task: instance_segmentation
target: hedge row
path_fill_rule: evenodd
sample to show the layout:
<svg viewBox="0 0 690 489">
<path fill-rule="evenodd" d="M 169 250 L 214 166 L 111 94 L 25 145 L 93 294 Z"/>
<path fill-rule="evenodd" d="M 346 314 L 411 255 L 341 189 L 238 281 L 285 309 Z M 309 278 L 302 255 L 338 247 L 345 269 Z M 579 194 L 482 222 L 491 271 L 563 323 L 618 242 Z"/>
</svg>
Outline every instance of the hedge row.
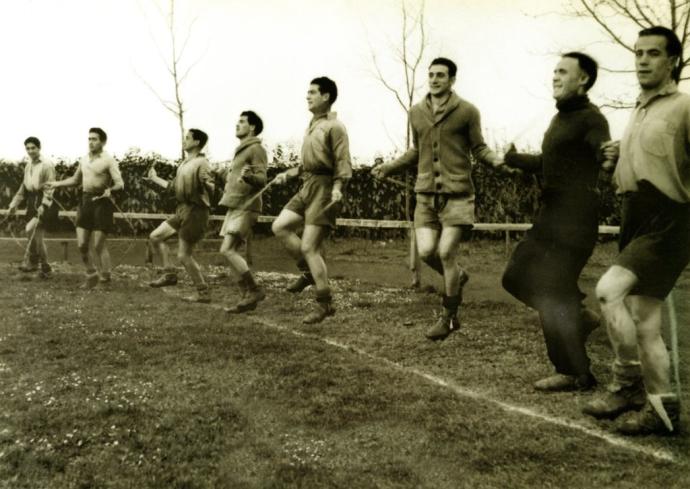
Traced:
<svg viewBox="0 0 690 489">
<path fill-rule="evenodd" d="M 538 206 L 540 192 L 537 178 L 532 176 L 507 176 L 499 174 L 483 165 L 473 165 L 473 178 L 476 189 L 476 218 L 478 222 L 511 223 L 530 222 Z M 155 164 L 158 174 L 164 178 L 171 178 L 175 169 L 175 164 L 156 155 L 128 154 L 119 161 L 125 184 L 125 190 L 117 193 L 115 197 L 118 206 L 126 212 L 171 213 L 175 207 L 174 196 L 147 182 L 144 178 L 150 166 Z M 404 190 L 399 186 L 388 182 L 376 180 L 370 175 L 368 167 L 355 168 L 346 192 L 346 200 L 341 217 L 386 220 L 402 220 L 406 219 Z M 0 161 L 0 208 L 6 208 L 21 182 L 25 163 Z M 263 215 L 277 215 L 292 195 L 296 192 L 299 182 L 295 180 L 284 186 L 271 187 L 264 195 Z M 603 177 L 599 184 L 602 197 L 601 224 L 616 224 L 618 219 L 618 205 L 609 182 Z M 56 198 L 68 210 L 76 209 L 79 199 L 79 190 L 74 188 L 57 189 Z M 59 180 L 73 174 L 76 162 L 59 161 L 55 164 Z M 348 228 L 338 230 L 341 234 L 375 237 L 387 234 L 380 231 Z M 269 166 L 269 179 L 295 162 L 291 157 L 287 164 L 275 159 Z M 133 223 L 138 233 L 147 233 L 156 225 L 155 221 L 138 220 Z M 218 180 L 212 202 L 218 202 L 222 194 L 223 182 Z M 122 220 L 116 220 L 122 233 L 131 234 L 130 226 Z M 67 230 L 72 228 L 71 222 L 64 218 L 61 225 Z M 413 183 L 414 174 L 397 176 Z M 224 209 L 214 206 L 213 213 L 222 214 Z"/>
</svg>

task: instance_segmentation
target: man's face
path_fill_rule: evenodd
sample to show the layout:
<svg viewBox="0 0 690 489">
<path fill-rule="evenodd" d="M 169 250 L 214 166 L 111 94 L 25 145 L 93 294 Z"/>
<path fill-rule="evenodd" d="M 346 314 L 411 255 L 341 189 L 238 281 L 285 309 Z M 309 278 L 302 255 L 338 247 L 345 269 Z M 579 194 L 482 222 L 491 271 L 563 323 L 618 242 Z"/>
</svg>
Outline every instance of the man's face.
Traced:
<svg viewBox="0 0 690 489">
<path fill-rule="evenodd" d="M 97 153 L 103 150 L 103 143 L 100 138 L 100 136 L 96 133 L 89 133 L 88 139 L 89 147 L 89 151 L 93 153 Z"/>
<path fill-rule="evenodd" d="M 29 143 L 24 146 L 27 152 L 27 153 L 32 160 L 36 160 L 40 155 L 40 149 L 33 143 Z"/>
<path fill-rule="evenodd" d="M 188 131 L 185 136 L 184 141 L 184 150 L 187 151 L 191 150 L 198 146 L 200 143 L 199 141 L 195 140 L 191 131 Z"/>
<path fill-rule="evenodd" d="M 557 101 L 569 98 L 584 92 L 584 86 L 588 78 L 586 74 L 580 69 L 578 60 L 570 57 L 562 57 L 555 69 L 552 82 L 553 88 L 553 96 Z"/>
<path fill-rule="evenodd" d="M 325 111 L 330 101 L 330 95 L 321 93 L 318 85 L 314 84 L 311 84 L 308 90 L 306 100 L 307 98 L 308 110 L 313 113 L 317 113 Z"/>
<path fill-rule="evenodd" d="M 240 116 L 240 117 L 236 125 L 236 137 L 241 138 L 247 137 L 252 134 L 253 128 L 249 123 L 246 116 Z"/>
<path fill-rule="evenodd" d="M 449 74 L 448 67 L 444 65 L 432 65 L 429 69 L 428 77 L 430 93 L 434 96 L 441 96 L 447 94 L 451 89 L 455 81 L 455 77 L 450 77 Z"/>
<path fill-rule="evenodd" d="M 639 37 L 635 45 L 635 60 L 637 76 L 640 86 L 644 89 L 654 89 L 663 85 L 670 81 L 673 68 L 676 61 L 676 57 L 669 57 L 666 48 L 667 41 L 665 37 L 653 35 Z"/>
</svg>

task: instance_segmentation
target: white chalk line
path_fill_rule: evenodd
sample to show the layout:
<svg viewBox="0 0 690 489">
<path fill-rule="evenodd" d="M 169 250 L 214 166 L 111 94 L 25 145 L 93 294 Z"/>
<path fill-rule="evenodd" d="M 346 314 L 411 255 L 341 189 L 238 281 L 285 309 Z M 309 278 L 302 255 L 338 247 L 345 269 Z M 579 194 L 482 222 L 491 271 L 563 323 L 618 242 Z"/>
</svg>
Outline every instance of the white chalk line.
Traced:
<svg viewBox="0 0 690 489">
<path fill-rule="evenodd" d="M 343 343 L 326 337 L 322 337 L 292 329 L 255 316 L 245 314 L 240 317 L 272 329 L 289 333 L 297 337 L 315 340 L 345 351 L 352 352 L 405 373 L 421 378 L 431 383 L 448 389 L 459 396 L 495 405 L 507 412 L 519 414 L 552 424 L 580 432 L 586 435 L 603 440 L 613 446 L 639 453 L 666 462 L 676 462 L 674 455 L 666 450 L 648 447 L 634 443 L 625 438 L 597 429 L 585 426 L 568 419 L 544 414 L 525 406 L 514 405 L 461 386 L 450 381 L 416 368 L 406 366 L 386 358 L 378 356 L 357 347 Z M 222 306 L 215 304 L 205 305 L 220 310 L 224 310 Z M 171 296 L 178 297 L 167 289 L 160 289 Z"/>
</svg>

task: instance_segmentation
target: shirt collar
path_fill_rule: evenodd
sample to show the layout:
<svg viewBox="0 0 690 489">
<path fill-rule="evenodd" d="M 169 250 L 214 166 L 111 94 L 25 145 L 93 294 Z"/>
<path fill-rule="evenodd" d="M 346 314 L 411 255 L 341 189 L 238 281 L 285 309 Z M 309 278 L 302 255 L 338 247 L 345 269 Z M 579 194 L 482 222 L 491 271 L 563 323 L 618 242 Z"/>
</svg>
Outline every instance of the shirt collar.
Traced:
<svg viewBox="0 0 690 489">
<path fill-rule="evenodd" d="M 245 148 L 254 144 L 260 144 L 262 140 L 258 137 L 254 136 L 248 138 L 243 141 L 236 147 L 234 155 L 235 154 L 236 155 L 241 152 Z"/>
<path fill-rule="evenodd" d="M 649 93 L 645 94 L 640 94 L 638 97 L 636 107 L 642 107 L 648 105 L 654 100 L 661 97 L 671 95 L 678 92 L 678 88 L 676 83 L 671 79 L 668 83 L 660 87 Z"/>
</svg>

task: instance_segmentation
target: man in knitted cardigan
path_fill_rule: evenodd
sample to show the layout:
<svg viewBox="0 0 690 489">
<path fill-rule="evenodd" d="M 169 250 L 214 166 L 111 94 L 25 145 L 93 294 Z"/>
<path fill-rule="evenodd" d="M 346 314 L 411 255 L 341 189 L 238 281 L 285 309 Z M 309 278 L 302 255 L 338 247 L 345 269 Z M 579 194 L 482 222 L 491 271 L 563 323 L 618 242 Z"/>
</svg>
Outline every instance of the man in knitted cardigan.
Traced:
<svg viewBox="0 0 690 489">
<path fill-rule="evenodd" d="M 374 167 L 371 173 L 377 178 L 384 178 L 389 174 L 417 165 L 418 173 L 415 188 L 417 202 L 414 217 L 415 234 L 420 257 L 429 266 L 444 277 L 445 289 L 442 315 L 425 334 L 428 339 L 440 341 L 459 328 L 458 309 L 462 299 L 462 290 L 468 279 L 468 274 L 457 266 L 457 258 L 461 241 L 468 239 L 474 220 L 474 187 L 471 177 L 471 157 L 497 166 L 502 165 L 502 160 L 485 144 L 481 131 L 480 114 L 476 107 L 456 94 L 452 89 L 456 80 L 457 68 L 454 62 L 446 58 L 435 58 L 429 66 L 429 94 L 411 109 L 409 116 L 413 139 L 413 147 L 395 161 Z"/>
<path fill-rule="evenodd" d="M 543 180 L 541 206 L 533 226 L 513 252 L 503 276 L 503 287 L 518 299 L 539 312 L 549 357 L 557 373 L 537 381 L 534 388 L 543 391 L 560 391 L 592 388 L 596 382 L 590 371 L 590 363 L 585 346 L 587 335 L 599 324 L 599 318 L 580 304 L 585 296 L 578 287 L 578 279 L 595 246 L 598 230 L 599 194 L 597 188 L 598 175 L 603 159 L 602 144 L 610 139 L 607 121 L 597 108 L 588 100 L 587 91 L 596 83 L 597 65 L 593 59 L 583 53 L 573 52 L 563 55 L 553 73 L 553 95 L 558 110 L 544 136 L 541 155 L 518 154 L 512 144 L 504 157 L 508 166 L 539 174 Z"/>
</svg>

